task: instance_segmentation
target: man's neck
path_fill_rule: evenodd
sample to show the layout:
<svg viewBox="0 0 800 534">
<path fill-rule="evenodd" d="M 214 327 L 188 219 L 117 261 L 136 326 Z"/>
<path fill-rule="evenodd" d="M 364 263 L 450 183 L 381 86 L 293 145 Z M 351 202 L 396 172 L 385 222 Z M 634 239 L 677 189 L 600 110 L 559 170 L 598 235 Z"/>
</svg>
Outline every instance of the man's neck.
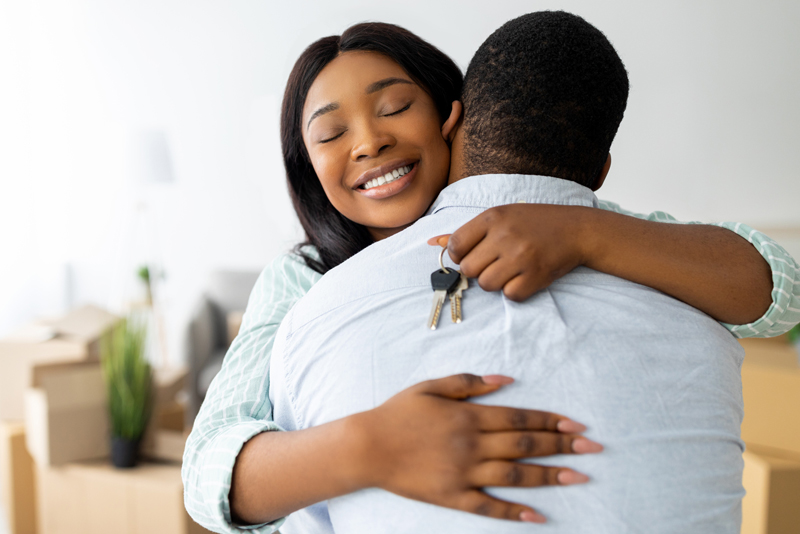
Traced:
<svg viewBox="0 0 800 534">
<path fill-rule="evenodd" d="M 463 128 L 458 128 L 451 144 L 451 160 L 448 181 L 448 185 L 452 184 L 460 180 L 469 176 L 463 163 L 463 146 L 464 142 L 463 135 Z"/>
</svg>

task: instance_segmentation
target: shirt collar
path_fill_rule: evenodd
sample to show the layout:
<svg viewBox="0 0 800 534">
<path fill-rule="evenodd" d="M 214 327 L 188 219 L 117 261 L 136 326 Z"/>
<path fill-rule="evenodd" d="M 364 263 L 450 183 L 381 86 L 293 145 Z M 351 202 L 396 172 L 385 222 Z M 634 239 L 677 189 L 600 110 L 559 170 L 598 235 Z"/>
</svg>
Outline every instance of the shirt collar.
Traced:
<svg viewBox="0 0 800 534">
<path fill-rule="evenodd" d="M 471 207 L 487 209 L 496 206 L 517 203 L 528 203 L 551 204 L 598 207 L 598 199 L 590 189 L 577 183 L 555 177 L 514 174 L 490 174 L 464 178 L 446 187 L 439 195 L 427 213 L 433 214 L 449 207 Z"/>
</svg>

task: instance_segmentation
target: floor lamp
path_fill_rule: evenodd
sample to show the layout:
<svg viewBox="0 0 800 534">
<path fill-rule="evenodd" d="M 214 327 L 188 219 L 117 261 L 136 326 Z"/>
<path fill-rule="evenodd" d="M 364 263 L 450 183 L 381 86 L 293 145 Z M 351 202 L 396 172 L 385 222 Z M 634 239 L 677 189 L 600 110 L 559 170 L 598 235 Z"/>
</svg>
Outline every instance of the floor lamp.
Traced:
<svg viewBox="0 0 800 534">
<path fill-rule="evenodd" d="M 134 181 L 140 192 L 136 206 L 136 216 L 144 223 L 146 230 L 145 240 L 155 252 L 145 262 L 148 273 L 147 282 L 147 293 L 151 308 L 159 356 L 156 363 L 159 368 L 166 368 L 169 363 L 163 305 L 163 287 L 164 279 L 161 267 L 161 249 L 160 237 L 151 204 L 154 188 L 172 185 L 175 179 L 168 140 L 164 131 L 159 129 L 138 130 L 132 137 L 131 150 L 131 165 Z"/>
</svg>

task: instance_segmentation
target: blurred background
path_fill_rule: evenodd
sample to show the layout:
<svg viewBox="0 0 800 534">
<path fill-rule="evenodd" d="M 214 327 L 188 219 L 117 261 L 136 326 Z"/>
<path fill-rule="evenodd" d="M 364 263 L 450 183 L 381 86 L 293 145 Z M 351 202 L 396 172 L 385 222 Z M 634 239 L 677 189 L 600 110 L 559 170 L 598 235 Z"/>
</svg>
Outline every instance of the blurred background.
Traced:
<svg viewBox="0 0 800 534">
<path fill-rule="evenodd" d="M 400 24 L 441 48 L 464 69 L 480 43 L 503 22 L 528 11 L 560 8 L 581 15 L 608 35 L 628 68 L 632 88 L 627 112 L 612 149 L 614 166 L 599 196 L 641 213 L 662 209 L 683 220 L 741 221 L 767 232 L 800 258 L 800 182 L 796 162 L 800 137 L 800 3 L 791 0 L 557 1 L 409 1 L 381 4 L 356 0 L 279 2 L 263 0 L 1 0 L 0 5 L 0 338 L 41 317 L 57 317 L 87 303 L 120 314 L 133 303 L 147 300 L 148 287 L 136 273 L 146 265 L 158 310 L 160 364 L 187 365 L 205 323 L 197 323 L 198 303 L 213 296 L 215 309 L 226 313 L 228 339 L 257 271 L 303 238 L 285 187 L 278 135 L 278 110 L 287 76 L 295 59 L 310 42 L 361 21 L 376 20 Z M 225 340 L 205 349 L 204 366 L 213 350 L 224 352 Z M 242 277 L 220 277 L 220 273 L 249 273 Z M 190 387 L 200 378 L 191 370 Z"/>
</svg>

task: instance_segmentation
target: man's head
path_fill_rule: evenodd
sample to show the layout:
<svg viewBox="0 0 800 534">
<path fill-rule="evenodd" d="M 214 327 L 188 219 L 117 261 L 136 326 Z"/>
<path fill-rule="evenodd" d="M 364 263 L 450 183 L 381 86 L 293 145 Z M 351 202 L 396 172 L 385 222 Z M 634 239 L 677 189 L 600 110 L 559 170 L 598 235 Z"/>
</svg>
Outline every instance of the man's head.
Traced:
<svg viewBox="0 0 800 534">
<path fill-rule="evenodd" d="M 451 180 L 467 176 L 493 173 L 546 175 L 566 179 L 594 188 L 603 173 L 611 144 L 624 114 L 629 89 L 627 74 L 621 60 L 608 40 L 600 31 L 579 17 L 568 13 L 544 11 L 527 14 L 504 24 L 483 43 L 471 61 L 465 77 L 463 94 L 464 116 L 460 134 L 463 138 L 460 150 L 461 176 L 451 176 Z"/>
</svg>

